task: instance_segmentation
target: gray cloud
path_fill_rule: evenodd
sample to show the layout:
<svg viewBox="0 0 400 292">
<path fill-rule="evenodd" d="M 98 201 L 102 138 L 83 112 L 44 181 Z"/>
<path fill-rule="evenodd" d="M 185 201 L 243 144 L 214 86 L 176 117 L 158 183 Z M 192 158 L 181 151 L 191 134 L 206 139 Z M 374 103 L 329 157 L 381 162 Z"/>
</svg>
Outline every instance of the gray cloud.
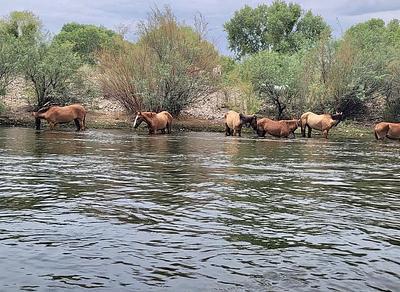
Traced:
<svg viewBox="0 0 400 292">
<path fill-rule="evenodd" d="M 0 0 L 0 14 L 4 16 L 15 10 L 30 10 L 41 18 L 46 29 L 55 34 L 60 30 L 63 24 L 73 21 L 83 23 L 101 25 L 112 29 L 121 24 L 130 25 L 133 29 L 137 22 L 144 19 L 152 7 L 169 5 L 179 20 L 188 24 L 192 24 L 194 15 L 199 12 L 205 17 L 209 25 L 209 38 L 223 54 L 228 54 L 226 35 L 223 29 L 223 24 L 232 17 L 235 11 L 247 5 L 254 7 L 261 3 L 269 3 L 273 1 L 249 0 L 194 0 L 190 1 L 182 0 L 162 0 L 151 2 L 144 0 L 95 0 L 42 0 L 38 1 L 26 0 Z M 323 16 L 333 29 L 334 35 L 338 36 L 351 25 L 375 17 L 379 17 L 388 20 L 399 17 L 400 1 L 392 0 L 355 0 L 351 1 L 343 0 L 328 1 L 310 0 L 294 0 L 305 9 L 310 9 L 316 14 Z M 134 40 L 133 33 L 128 36 Z"/>
<path fill-rule="evenodd" d="M 368 14 L 379 13 L 391 11 L 400 11 L 400 1 L 396 0 L 356 0 L 354 1 L 349 1 L 349 3 L 346 3 L 345 7 L 342 7 L 341 11 L 344 15 L 353 16 L 358 16 Z"/>
</svg>

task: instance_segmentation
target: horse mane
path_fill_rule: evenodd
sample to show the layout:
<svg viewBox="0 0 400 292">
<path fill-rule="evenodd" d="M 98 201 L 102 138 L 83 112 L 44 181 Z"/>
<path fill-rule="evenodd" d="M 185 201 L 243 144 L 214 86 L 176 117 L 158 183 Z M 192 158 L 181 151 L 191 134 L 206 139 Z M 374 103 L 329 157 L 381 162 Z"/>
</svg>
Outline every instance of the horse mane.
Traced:
<svg viewBox="0 0 400 292">
<path fill-rule="evenodd" d="M 44 104 L 37 112 L 38 113 L 42 113 L 46 112 L 51 108 L 55 106 L 59 106 L 59 104 L 58 103 L 54 103 L 48 102 Z"/>
<path fill-rule="evenodd" d="M 141 115 L 147 118 L 152 118 L 157 114 L 154 112 L 141 112 Z"/>
<path fill-rule="evenodd" d="M 41 108 L 36 112 L 38 113 L 44 113 L 48 111 L 53 105 L 49 105 L 51 106 L 45 106 Z"/>
</svg>

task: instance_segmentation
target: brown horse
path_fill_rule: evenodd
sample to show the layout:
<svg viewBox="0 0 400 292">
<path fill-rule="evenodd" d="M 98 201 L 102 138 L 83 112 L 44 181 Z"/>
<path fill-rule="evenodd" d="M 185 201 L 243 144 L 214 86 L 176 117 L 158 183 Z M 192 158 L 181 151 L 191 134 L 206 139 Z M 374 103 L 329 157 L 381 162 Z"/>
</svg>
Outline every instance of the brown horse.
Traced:
<svg viewBox="0 0 400 292">
<path fill-rule="evenodd" d="M 172 121 L 173 117 L 170 113 L 166 111 L 163 111 L 159 113 L 151 112 L 138 112 L 134 121 L 133 127 L 135 128 L 139 127 L 142 122 L 144 122 L 148 125 L 149 133 L 150 134 L 155 134 L 156 131 L 159 130 L 164 134 L 166 129 L 168 134 L 172 133 L 171 132 Z"/>
<path fill-rule="evenodd" d="M 374 132 L 376 139 L 381 140 L 383 140 L 385 137 L 391 139 L 400 139 L 400 123 L 399 123 L 379 122 L 374 128 Z"/>
<path fill-rule="evenodd" d="M 298 128 L 300 124 L 300 120 L 295 119 L 291 120 L 283 120 L 277 121 L 266 118 L 263 118 L 257 121 L 257 130 L 256 130 L 259 137 L 264 137 L 266 133 L 267 133 L 273 136 L 278 137 L 288 138 L 292 133 L 294 138 L 295 136 L 294 132 Z"/>
<path fill-rule="evenodd" d="M 82 105 L 78 104 L 71 104 L 73 105 L 63 106 L 64 107 L 52 105 L 43 107 L 36 112 L 32 113 L 36 120 L 36 127 L 39 131 L 40 127 L 40 120 L 43 119 L 47 121 L 51 130 L 53 130 L 57 124 L 68 123 L 74 121 L 78 131 L 85 130 L 85 125 L 86 111 Z"/>
<path fill-rule="evenodd" d="M 311 132 L 313 128 L 317 130 L 322 131 L 324 137 L 328 139 L 328 133 L 331 128 L 338 125 L 342 119 L 343 115 L 342 113 L 330 114 L 324 114 L 318 115 L 311 112 L 307 112 L 302 115 L 300 119 L 301 123 L 301 128 L 302 136 L 305 137 L 305 132 L 306 126 L 308 129 L 308 138 L 311 138 Z"/>
<path fill-rule="evenodd" d="M 229 111 L 224 115 L 225 121 L 225 130 L 226 136 L 234 136 L 238 135 L 240 138 L 241 134 L 241 130 L 244 124 L 248 127 L 251 126 L 254 130 L 256 127 L 257 123 L 257 119 L 256 115 L 245 115 L 241 113 L 238 113 L 234 111 Z"/>
</svg>

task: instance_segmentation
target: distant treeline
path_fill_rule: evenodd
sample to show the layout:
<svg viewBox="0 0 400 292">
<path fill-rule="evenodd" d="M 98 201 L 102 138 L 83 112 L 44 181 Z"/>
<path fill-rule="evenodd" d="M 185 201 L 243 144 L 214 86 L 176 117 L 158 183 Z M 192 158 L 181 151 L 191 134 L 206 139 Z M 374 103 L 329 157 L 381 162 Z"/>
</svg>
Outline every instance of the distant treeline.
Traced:
<svg viewBox="0 0 400 292">
<path fill-rule="evenodd" d="M 170 8 L 153 9 L 137 28 L 138 40 L 134 42 L 127 41 L 122 34 L 100 26 L 71 23 L 65 24 L 57 35 L 51 36 L 44 30 L 39 17 L 28 11 L 16 11 L 0 20 L 0 95 L 6 94 L 10 82 L 18 76 L 23 76 L 27 82 L 27 96 L 33 105 L 39 107 L 48 102 L 68 103 L 76 101 L 89 102 L 92 97 L 102 95 L 120 104 L 131 114 L 139 110 L 159 111 L 165 109 L 176 115 L 195 101 L 217 91 L 227 91 L 227 107 L 249 113 L 263 112 L 277 118 L 294 117 L 305 111 L 327 112 L 342 111 L 347 118 L 400 120 L 400 25 L 398 19 L 386 23 L 380 19 L 372 19 L 349 28 L 340 39 L 334 39 L 329 26 L 323 18 L 303 9 L 297 4 L 276 1 L 269 5 L 263 4 L 253 8 L 247 6 L 235 12 L 234 16 L 224 25 L 234 58 L 220 55 L 212 43 L 206 40 L 206 24 L 203 17 L 196 17 L 194 26 L 189 26 L 178 21 Z"/>
</svg>

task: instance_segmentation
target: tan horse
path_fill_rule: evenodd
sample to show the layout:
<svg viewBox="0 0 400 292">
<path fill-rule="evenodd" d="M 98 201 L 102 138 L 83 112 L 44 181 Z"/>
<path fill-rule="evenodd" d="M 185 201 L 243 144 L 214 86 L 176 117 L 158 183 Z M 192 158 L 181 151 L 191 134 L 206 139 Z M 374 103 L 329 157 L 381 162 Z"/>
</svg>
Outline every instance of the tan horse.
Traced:
<svg viewBox="0 0 400 292">
<path fill-rule="evenodd" d="M 302 115 L 300 119 L 301 123 L 301 128 L 302 136 L 305 137 L 305 132 L 306 126 L 308 129 L 308 138 L 310 138 L 312 129 L 322 131 L 324 137 L 328 139 L 328 133 L 331 128 L 338 125 L 342 119 L 343 115 L 342 113 L 330 114 L 324 114 L 318 115 L 311 112 L 307 112 Z"/>
<path fill-rule="evenodd" d="M 51 130 L 53 130 L 57 124 L 68 123 L 74 121 L 78 131 L 85 130 L 85 126 L 86 110 L 82 105 L 78 104 L 71 104 L 73 105 L 63 106 L 64 107 L 54 105 L 50 106 L 46 106 L 40 109 L 36 112 L 32 113 L 36 120 L 36 128 L 40 130 L 40 120 L 43 119 L 47 121 Z"/>
<path fill-rule="evenodd" d="M 156 131 L 159 130 L 164 134 L 166 129 L 168 134 L 172 133 L 171 132 L 172 121 L 173 117 L 170 113 L 166 111 L 163 111 L 159 113 L 151 112 L 138 112 L 135 118 L 133 126 L 135 129 L 140 126 L 141 123 L 144 122 L 148 125 L 149 133 L 150 134 L 155 134 Z"/>
<path fill-rule="evenodd" d="M 295 137 L 294 131 L 298 128 L 300 124 L 300 120 L 295 119 L 291 120 L 283 120 L 277 121 L 266 118 L 263 118 L 257 121 L 257 133 L 259 137 L 264 137 L 266 133 L 267 133 L 273 136 L 278 137 L 288 138 L 291 134 Z"/>
<path fill-rule="evenodd" d="M 374 132 L 376 139 L 381 140 L 383 140 L 385 137 L 391 139 L 400 139 L 400 123 L 399 123 L 379 122 L 374 128 Z"/>
<path fill-rule="evenodd" d="M 257 123 L 257 119 L 256 115 L 246 115 L 233 111 L 229 111 L 224 115 L 225 121 L 225 130 L 226 136 L 234 136 L 238 135 L 240 138 L 241 134 L 241 130 L 243 126 L 243 125 L 250 126 L 254 129 L 256 128 Z"/>
</svg>

